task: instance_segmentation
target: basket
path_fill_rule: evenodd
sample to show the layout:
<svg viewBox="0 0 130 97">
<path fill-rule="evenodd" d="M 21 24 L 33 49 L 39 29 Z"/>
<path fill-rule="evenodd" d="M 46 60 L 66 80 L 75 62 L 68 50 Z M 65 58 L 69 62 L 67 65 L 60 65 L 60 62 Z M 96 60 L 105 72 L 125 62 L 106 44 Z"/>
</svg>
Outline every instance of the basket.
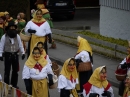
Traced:
<svg viewBox="0 0 130 97">
<path fill-rule="evenodd" d="M 123 81 L 126 77 L 127 73 L 127 69 L 123 69 L 119 68 L 120 64 L 119 66 L 118 64 L 117 69 L 115 72 L 116 79 L 119 81 Z"/>
<path fill-rule="evenodd" d="M 92 67 L 91 62 L 82 62 L 80 63 L 79 64 L 79 65 L 77 69 L 78 72 L 82 72 L 92 70 Z"/>
<path fill-rule="evenodd" d="M 20 37 L 22 41 L 28 42 L 29 41 L 31 36 L 25 35 L 21 32 L 25 29 L 22 29 L 20 32 Z"/>
<path fill-rule="evenodd" d="M 60 72 L 60 68 L 58 64 L 56 63 L 58 62 L 53 61 L 52 64 L 52 69 L 55 75 L 56 73 L 57 76 L 58 77 Z"/>
</svg>

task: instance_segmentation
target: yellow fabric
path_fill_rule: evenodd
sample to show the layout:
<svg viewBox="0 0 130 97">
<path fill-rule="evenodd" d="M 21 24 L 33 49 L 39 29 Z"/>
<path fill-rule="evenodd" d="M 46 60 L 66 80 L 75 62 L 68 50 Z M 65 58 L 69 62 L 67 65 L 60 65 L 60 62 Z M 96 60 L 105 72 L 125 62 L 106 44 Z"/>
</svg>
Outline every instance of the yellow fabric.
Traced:
<svg viewBox="0 0 130 97">
<path fill-rule="evenodd" d="M 38 19 L 36 15 L 36 14 L 38 10 L 36 11 L 34 12 L 36 13 L 34 13 L 32 21 L 36 23 L 41 23 L 46 21 L 42 16 L 41 20 Z"/>
<path fill-rule="evenodd" d="M 5 26 L 2 24 L 0 24 L 0 28 L 3 28 Z"/>
<path fill-rule="evenodd" d="M 37 42 L 42 41 L 44 44 L 46 37 L 44 36 L 39 37 L 41 36 L 37 36 L 33 34 L 32 34 L 31 38 L 30 47 L 30 52 L 31 54 L 32 50 Z"/>
<path fill-rule="evenodd" d="M 69 81 L 70 79 L 71 74 L 73 78 L 74 79 L 78 78 L 78 76 L 76 68 L 75 68 L 73 72 L 69 72 L 67 69 L 67 66 L 71 58 L 70 58 L 65 61 L 60 74 L 65 76 Z"/>
<path fill-rule="evenodd" d="M 77 92 L 76 89 L 72 89 L 71 92 L 73 96 L 74 97 L 79 97 Z"/>
<path fill-rule="evenodd" d="M 90 45 L 87 40 L 81 37 L 79 40 L 79 47 L 77 53 L 79 53 L 84 50 L 90 52 L 92 56 L 92 49 Z"/>
<path fill-rule="evenodd" d="M 108 81 L 107 80 L 103 81 L 100 80 L 100 75 L 99 74 L 101 71 L 103 67 L 104 67 L 106 66 L 102 66 L 97 68 L 96 68 L 90 78 L 88 82 L 93 85 L 99 88 L 103 88 L 101 87 L 106 88 L 108 84 Z"/>
<path fill-rule="evenodd" d="M 44 4 L 37 4 L 37 8 L 40 9 L 41 9 L 45 8 Z"/>
<path fill-rule="evenodd" d="M 50 12 L 46 9 L 40 9 L 42 10 L 42 14 L 43 14 Z"/>
<path fill-rule="evenodd" d="M 47 55 L 45 50 L 44 48 L 42 52 L 41 52 L 44 58 L 46 55 Z"/>
<path fill-rule="evenodd" d="M 76 84 L 76 90 L 80 90 L 80 84 Z M 78 83 L 80 83 L 79 75 L 79 71 L 78 74 Z"/>
<path fill-rule="evenodd" d="M 130 89 L 127 87 L 126 87 L 123 94 L 123 97 L 126 97 L 130 96 Z M 127 95 L 128 96 L 126 96 L 126 95 Z"/>
<path fill-rule="evenodd" d="M 25 62 L 26 66 L 30 67 L 28 68 L 33 68 L 37 62 L 42 66 L 43 68 L 47 63 L 48 62 L 44 59 L 43 55 L 41 55 L 39 60 L 37 61 L 33 58 L 32 52 L 31 52 L 29 57 L 27 61 Z"/>
<path fill-rule="evenodd" d="M 26 22 L 24 19 L 19 20 L 19 21 L 16 19 L 15 22 Z"/>
<path fill-rule="evenodd" d="M 40 80 L 32 80 L 32 86 L 33 84 L 32 91 L 32 96 L 35 97 L 48 97 L 48 88 L 47 79 L 44 79 Z"/>
<path fill-rule="evenodd" d="M 9 14 L 9 12 L 5 11 L 4 14 L 5 15 Z"/>
<path fill-rule="evenodd" d="M 0 17 L 3 16 L 4 16 L 4 12 L 0 12 Z"/>
</svg>

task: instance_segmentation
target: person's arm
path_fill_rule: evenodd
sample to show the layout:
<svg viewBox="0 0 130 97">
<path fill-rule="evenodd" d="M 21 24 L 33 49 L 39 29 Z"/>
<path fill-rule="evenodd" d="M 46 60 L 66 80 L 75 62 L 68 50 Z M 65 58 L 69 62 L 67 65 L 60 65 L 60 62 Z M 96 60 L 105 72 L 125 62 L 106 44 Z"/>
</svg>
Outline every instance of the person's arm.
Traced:
<svg viewBox="0 0 130 97">
<path fill-rule="evenodd" d="M 46 20 L 45 25 L 46 31 L 45 29 L 46 33 L 46 34 L 49 40 L 49 43 L 52 43 L 52 37 L 51 36 L 52 32 L 50 26 Z"/>
<path fill-rule="evenodd" d="M 1 58 L 3 53 L 5 42 L 5 34 L 4 34 L 1 39 L 0 44 L 0 56 Z"/>
<path fill-rule="evenodd" d="M 87 51 L 83 51 L 81 52 L 75 56 L 75 59 L 80 59 L 84 62 L 89 62 L 90 60 L 89 55 Z"/>
<path fill-rule="evenodd" d="M 29 33 L 28 30 L 29 29 L 31 28 L 31 22 L 29 21 L 26 25 L 24 31 L 26 32 L 24 33 Z"/>
<path fill-rule="evenodd" d="M 22 79 L 30 79 L 30 71 L 29 67 L 28 67 L 25 65 L 24 65 L 22 73 Z"/>
</svg>

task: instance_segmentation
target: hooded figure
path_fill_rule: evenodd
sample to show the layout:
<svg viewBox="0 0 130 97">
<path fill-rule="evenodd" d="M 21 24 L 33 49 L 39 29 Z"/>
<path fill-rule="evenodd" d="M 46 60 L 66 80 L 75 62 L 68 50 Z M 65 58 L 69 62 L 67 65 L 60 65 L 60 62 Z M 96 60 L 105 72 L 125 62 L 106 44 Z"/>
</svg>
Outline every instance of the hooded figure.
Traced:
<svg viewBox="0 0 130 97">
<path fill-rule="evenodd" d="M 110 84 L 107 80 L 106 78 L 107 76 L 106 72 L 107 74 L 106 66 L 101 66 L 97 68 L 96 68 L 93 73 L 89 80 L 86 84 L 83 85 L 84 88 L 83 93 L 84 97 L 114 97 L 113 90 Z"/>
<path fill-rule="evenodd" d="M 90 45 L 87 40 L 79 36 L 78 35 L 77 40 L 78 44 L 77 42 L 78 48 L 76 56 L 75 54 L 76 64 L 77 69 L 79 65 L 79 63 L 84 62 L 90 62 L 91 66 L 93 66 L 92 63 L 93 63 L 92 54 L 92 49 Z M 83 86 L 89 79 L 92 74 L 92 69 L 88 71 L 78 72 L 79 76 L 79 84 L 76 86 L 78 94 L 82 97 L 83 87 Z"/>
<path fill-rule="evenodd" d="M 19 50 L 20 50 L 22 54 L 22 61 L 25 57 L 25 53 L 24 50 L 20 37 L 17 33 L 17 27 L 14 22 L 15 21 L 10 21 L 7 27 L 5 28 L 7 32 L 2 36 L 0 46 L 0 60 L 3 61 L 3 56 L 2 56 L 4 52 L 4 54 L 5 59 L 4 62 L 5 66 L 4 81 L 5 83 L 10 84 L 14 87 L 17 88 L 18 88 L 17 85 L 18 79 L 19 63 L 19 54 L 18 56 Z M 10 77 L 10 73 L 11 67 L 12 65 L 12 70 L 11 83 L 10 83 L 9 79 Z"/>
<path fill-rule="evenodd" d="M 62 68 L 58 81 L 58 88 L 60 92 L 60 97 L 72 97 L 69 95 L 73 95 L 73 97 L 78 97 L 78 95 L 75 89 L 76 84 L 78 84 L 78 76 L 76 68 L 75 59 L 74 58 L 70 58 L 66 60 Z"/>
</svg>

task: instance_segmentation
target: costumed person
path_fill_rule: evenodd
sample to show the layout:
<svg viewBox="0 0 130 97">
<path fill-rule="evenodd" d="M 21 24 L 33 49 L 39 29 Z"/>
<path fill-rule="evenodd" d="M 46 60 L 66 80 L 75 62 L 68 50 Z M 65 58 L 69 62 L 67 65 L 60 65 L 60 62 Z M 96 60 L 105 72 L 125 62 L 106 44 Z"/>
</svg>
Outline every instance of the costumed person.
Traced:
<svg viewBox="0 0 130 97">
<path fill-rule="evenodd" d="M 25 83 L 26 89 L 28 94 L 32 95 L 34 97 L 48 97 L 48 83 L 47 78 L 48 74 L 52 74 L 53 76 L 53 73 L 49 63 L 44 59 L 43 55 L 41 55 L 41 52 L 39 48 L 38 47 L 34 47 L 34 49 L 32 49 L 32 52 L 29 57 L 25 63 L 22 74 L 22 80 L 23 78 Z"/>
<path fill-rule="evenodd" d="M 35 4 L 37 7 L 37 9 L 41 9 L 42 10 L 43 18 L 49 23 L 51 30 L 53 28 L 53 24 L 52 19 L 48 10 L 47 8 L 46 10 L 43 0 L 37 0 Z M 56 48 L 56 44 L 54 43 L 54 39 L 50 48 Z M 47 43 L 48 39 L 46 37 L 46 40 L 44 44 L 44 47 L 47 48 L 48 48 Z M 55 46 L 54 47 L 54 45 L 55 45 Z"/>
<path fill-rule="evenodd" d="M 79 36 L 77 37 L 78 45 L 77 43 L 78 49 L 76 56 L 75 54 L 76 64 L 77 69 L 78 68 L 80 63 L 83 62 L 83 63 L 88 62 L 89 62 L 91 66 L 93 66 L 92 63 L 93 63 L 92 54 L 92 49 L 87 40 Z M 82 96 L 83 89 L 83 85 L 87 82 L 88 82 L 89 79 L 92 74 L 92 69 L 87 71 L 78 72 L 79 78 L 79 84 L 76 86 L 78 94 L 82 97 L 83 95 Z"/>
<path fill-rule="evenodd" d="M 12 68 L 11 84 L 11 85 L 16 88 L 18 88 L 17 85 L 18 79 L 19 63 L 19 56 L 18 54 L 19 50 L 21 51 L 22 55 L 22 61 L 25 57 L 25 53 L 24 50 L 20 37 L 17 33 L 17 27 L 14 22 L 15 21 L 10 21 L 8 25 L 5 29 L 7 32 L 3 35 L 1 39 L 0 50 L 0 60 L 3 61 L 3 52 L 4 54 L 4 59 L 5 57 L 4 62 L 5 67 L 4 72 L 5 70 L 4 75 L 4 82 L 8 84 L 10 84 L 10 72 L 12 66 Z"/>
<path fill-rule="evenodd" d="M 5 27 L 8 26 L 8 22 L 13 21 L 13 19 L 10 15 L 9 12 L 5 11 L 4 13 L 6 18 L 5 23 Z"/>
<path fill-rule="evenodd" d="M 127 69 L 127 72 L 130 68 L 130 41 L 128 41 L 129 48 L 128 46 L 127 50 L 127 54 L 129 54 L 125 57 L 127 58 L 124 58 L 120 64 L 119 68 L 126 69 Z M 125 82 L 124 81 L 126 80 L 120 82 L 118 94 L 121 96 L 123 96 L 123 94 L 125 86 Z"/>
<path fill-rule="evenodd" d="M 19 14 L 18 12 L 17 19 L 14 20 L 14 21 L 17 26 L 17 28 L 18 32 L 22 32 L 22 34 L 25 34 L 24 30 L 22 29 L 24 29 L 26 25 L 26 21 L 24 20 L 25 16 L 25 14 L 21 12 Z M 22 41 L 25 52 L 26 52 L 26 45 L 25 41 Z"/>
<path fill-rule="evenodd" d="M 107 80 L 107 71 L 106 66 L 101 66 L 97 68 L 96 68 L 93 73 L 88 82 L 82 86 L 84 87 L 83 94 L 84 97 L 114 97 L 113 90 L 110 84 Z"/>
<path fill-rule="evenodd" d="M 4 36 L 5 30 L 5 19 L 4 12 L 0 12 L 0 40 L 3 34 Z"/>
<path fill-rule="evenodd" d="M 44 43 L 42 42 L 38 42 L 37 45 L 38 48 L 40 49 L 41 53 L 44 57 L 49 63 L 52 67 L 52 63 L 49 57 L 46 53 L 44 47 Z"/>
<path fill-rule="evenodd" d="M 30 20 L 27 24 L 25 28 L 25 32 L 28 33 L 32 34 L 31 35 L 31 38 L 28 44 L 29 44 L 28 48 L 29 52 L 28 50 L 28 56 L 31 50 L 32 52 L 32 49 L 37 42 L 42 41 L 44 43 L 46 39 L 46 35 L 49 39 L 49 43 L 52 43 L 51 32 L 52 34 L 50 27 L 48 23 L 42 16 L 42 12 L 39 8 L 39 10 L 35 11 L 35 13 L 32 20 Z M 45 48 L 46 54 L 47 52 L 47 48 Z"/>
<path fill-rule="evenodd" d="M 130 97 L 130 70 L 128 70 L 126 80 L 125 78 L 125 82 L 124 85 L 125 83 L 125 88 L 123 94 L 123 96 L 121 97 Z"/>
<path fill-rule="evenodd" d="M 78 74 L 77 73 L 75 59 L 74 58 L 70 58 L 66 60 L 63 65 L 60 75 L 58 79 L 58 88 L 60 93 L 60 97 L 78 97 L 78 96 L 77 92 L 75 88 L 76 84 L 78 84 Z M 72 95 L 74 96 L 71 96 Z"/>
</svg>

